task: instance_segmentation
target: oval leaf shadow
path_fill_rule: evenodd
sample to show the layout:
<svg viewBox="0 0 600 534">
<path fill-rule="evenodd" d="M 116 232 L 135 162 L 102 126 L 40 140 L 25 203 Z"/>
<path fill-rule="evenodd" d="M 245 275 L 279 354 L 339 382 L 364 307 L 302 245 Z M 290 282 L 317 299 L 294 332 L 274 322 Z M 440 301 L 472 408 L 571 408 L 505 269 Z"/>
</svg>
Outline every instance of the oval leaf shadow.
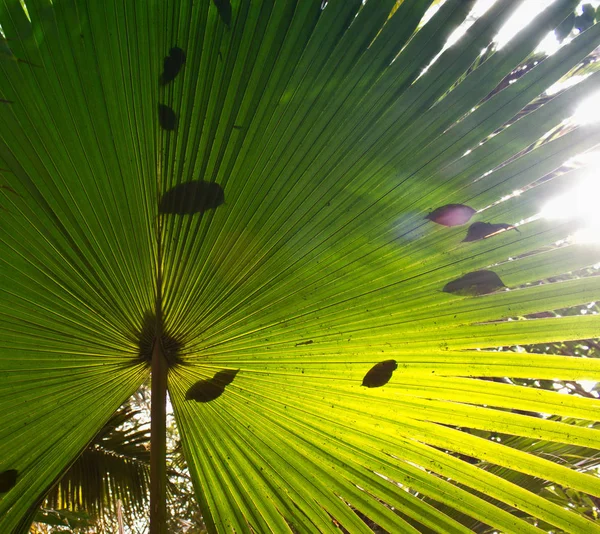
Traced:
<svg viewBox="0 0 600 534">
<path fill-rule="evenodd" d="M 165 85 L 174 80 L 182 68 L 186 58 L 184 51 L 176 46 L 169 50 L 169 55 L 165 57 L 164 62 L 163 72 L 160 77 L 160 84 Z"/>
<path fill-rule="evenodd" d="M 475 222 L 469 226 L 466 237 L 463 240 L 463 242 L 472 242 L 488 238 L 498 234 L 504 231 L 513 229 L 519 231 L 515 226 L 504 223 L 499 223 L 495 224 L 483 222 Z"/>
<path fill-rule="evenodd" d="M 476 210 L 468 206 L 460 204 L 447 204 L 436 209 L 427 215 L 425 218 L 441 225 L 449 227 L 462 225 L 469 221 L 476 212 Z"/>
<path fill-rule="evenodd" d="M 215 400 L 223 394 L 227 386 L 232 383 L 239 370 L 227 369 L 218 372 L 210 379 L 203 379 L 193 384 L 186 393 L 186 400 L 193 400 L 204 403 Z"/>
<path fill-rule="evenodd" d="M 15 486 L 18 476 L 18 471 L 14 469 L 10 469 L 0 473 L 0 493 L 6 493 Z"/>
<path fill-rule="evenodd" d="M 361 385 L 369 388 L 380 387 L 388 383 L 391 378 L 393 373 L 398 367 L 396 360 L 386 360 L 376 364 L 368 371 L 364 377 Z"/>
<path fill-rule="evenodd" d="M 230 0 L 213 0 L 213 4 L 214 3 L 218 11 L 219 15 L 223 21 L 227 26 L 230 26 L 232 17 L 232 8 Z"/>
<path fill-rule="evenodd" d="M 488 294 L 502 288 L 506 287 L 500 278 L 495 272 L 487 270 L 481 270 L 468 273 L 461 277 L 446 284 L 443 289 L 443 292 L 468 296 L 475 296 Z"/>
<path fill-rule="evenodd" d="M 193 181 L 180 184 L 167 191 L 161 198 L 159 206 L 159 212 L 163 214 L 178 214 L 183 215 L 187 214 L 202 213 L 211 209 L 215 209 L 224 203 L 224 192 L 222 187 L 218 184 L 214 182 L 198 181 Z"/>
<path fill-rule="evenodd" d="M 159 119 L 159 124 L 164 130 L 171 131 L 175 130 L 177 123 L 177 117 L 173 109 L 168 106 L 161 104 L 158 105 Z"/>
</svg>

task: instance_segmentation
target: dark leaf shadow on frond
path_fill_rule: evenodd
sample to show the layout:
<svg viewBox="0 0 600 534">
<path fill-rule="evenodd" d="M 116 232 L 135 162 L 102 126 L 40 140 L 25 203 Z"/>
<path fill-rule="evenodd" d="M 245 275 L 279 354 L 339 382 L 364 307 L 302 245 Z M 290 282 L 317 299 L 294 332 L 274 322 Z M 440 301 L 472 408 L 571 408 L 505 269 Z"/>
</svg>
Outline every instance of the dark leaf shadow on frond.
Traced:
<svg viewBox="0 0 600 534">
<path fill-rule="evenodd" d="M 9 469 L 4 471 L 0 472 L 0 493 L 5 493 L 12 489 L 16 483 L 18 475 L 18 471 L 14 469 Z"/>
<path fill-rule="evenodd" d="M 232 16 L 232 6 L 230 0 L 213 0 L 214 4 L 215 5 L 222 20 L 227 26 L 231 26 Z"/>
<path fill-rule="evenodd" d="M 176 46 L 170 49 L 169 54 L 164 60 L 163 71 L 159 80 L 161 85 L 166 85 L 175 79 L 181 70 L 186 59 L 185 52 L 180 48 Z"/>
<path fill-rule="evenodd" d="M 369 370 L 364 377 L 362 382 L 362 386 L 370 388 L 381 387 L 388 383 L 391 378 L 393 373 L 398 367 L 396 360 L 388 360 L 377 363 Z"/>
<path fill-rule="evenodd" d="M 226 387 L 232 383 L 240 369 L 226 369 L 216 373 L 212 378 L 200 380 L 192 385 L 186 392 L 186 400 L 193 400 L 202 403 L 212 402 L 224 394 Z"/>
<path fill-rule="evenodd" d="M 460 295 L 468 295 L 472 296 L 485 295 L 506 287 L 500 278 L 495 272 L 488 270 L 482 270 L 465 274 L 465 275 L 446 284 L 443 289 L 444 292 Z"/>
<path fill-rule="evenodd" d="M 514 225 L 503 223 L 495 223 L 475 222 L 468 228 L 466 237 L 463 240 L 463 242 L 471 242 L 489 238 L 504 231 L 513 229 L 519 231 Z"/>
<path fill-rule="evenodd" d="M 159 123 L 162 129 L 169 131 L 173 131 L 176 129 L 178 120 L 177 116 L 174 110 L 170 107 L 164 104 L 158 104 L 158 113 Z"/>
<path fill-rule="evenodd" d="M 165 192 L 161 198 L 159 206 L 159 212 L 163 214 L 174 214 L 185 215 L 189 214 L 202 213 L 220 206 L 225 202 L 224 190 L 218 183 L 202 181 L 190 181 L 178 185 Z"/>
</svg>

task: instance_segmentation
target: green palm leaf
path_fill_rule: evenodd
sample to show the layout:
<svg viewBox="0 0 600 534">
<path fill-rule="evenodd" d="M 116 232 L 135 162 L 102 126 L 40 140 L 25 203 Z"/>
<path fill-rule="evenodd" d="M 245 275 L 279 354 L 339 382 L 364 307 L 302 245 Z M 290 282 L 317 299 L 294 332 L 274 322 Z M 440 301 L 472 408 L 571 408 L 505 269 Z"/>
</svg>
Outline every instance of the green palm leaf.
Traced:
<svg viewBox="0 0 600 534">
<path fill-rule="evenodd" d="M 396 1 L 321 0 L 96 2 L 88 0 L 30 0 L 25 11 L 18 0 L 0 1 L 0 96 L 1 240 L 0 472 L 17 470 L 16 484 L 0 496 L 0 531 L 9 532 L 26 528 L 33 505 L 76 458 L 119 405 L 147 378 L 151 356 L 160 346 L 169 365 L 168 385 L 186 456 L 209 530 L 242 532 L 333 531 L 369 532 L 355 510 L 389 531 L 466 532 L 466 527 L 430 503 L 440 503 L 503 532 L 537 531 L 514 510 L 569 532 L 597 532 L 597 525 L 497 475 L 444 452 L 448 450 L 598 497 L 600 480 L 554 461 L 456 430 L 463 427 L 598 449 L 597 430 L 508 412 L 507 408 L 591 420 L 600 414 L 598 401 L 487 381 L 481 377 L 599 379 L 600 365 L 596 360 L 475 350 L 509 345 L 595 337 L 600 326 L 597 315 L 511 322 L 499 320 L 599 299 L 599 277 L 523 288 L 528 283 L 596 263 L 600 253 L 576 245 L 548 250 L 576 226 L 538 219 L 485 240 L 463 243 L 468 226 L 445 227 L 424 217 L 449 204 L 467 205 L 477 212 L 471 221 L 513 224 L 537 214 L 546 201 L 576 181 L 581 171 L 551 174 L 571 157 L 599 144 L 598 125 L 576 127 L 545 143 L 537 142 L 572 113 L 579 98 L 598 87 L 598 75 L 519 113 L 600 45 L 600 26 L 594 25 L 493 97 L 486 98 L 511 71 L 530 56 L 543 36 L 571 14 L 577 1 L 557 0 L 503 48 L 478 59 L 519 2 L 500 0 L 438 59 L 449 35 L 467 16 L 474 1 L 447 0 L 428 23 L 419 25 L 432 0 L 405 0 L 390 17 Z M 492 271 L 500 278 L 473 286 L 473 271 Z M 362 387 L 366 373 L 380 362 L 374 381 L 383 387 Z M 526 192 L 497 204 L 516 189 Z"/>
</svg>

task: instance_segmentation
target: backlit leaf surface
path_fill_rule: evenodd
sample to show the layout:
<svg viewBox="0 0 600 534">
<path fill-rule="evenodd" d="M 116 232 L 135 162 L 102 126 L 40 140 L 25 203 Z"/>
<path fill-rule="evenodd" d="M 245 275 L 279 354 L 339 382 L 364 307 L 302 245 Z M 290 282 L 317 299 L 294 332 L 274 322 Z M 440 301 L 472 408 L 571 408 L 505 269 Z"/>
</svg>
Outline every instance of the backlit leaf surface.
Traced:
<svg viewBox="0 0 600 534">
<path fill-rule="evenodd" d="M 447 0 L 426 24 L 419 25 L 432 0 L 404 0 L 390 18 L 397 0 L 317 0 L 213 1 L 29 0 L 26 12 L 18 0 L 0 1 L 0 100 L 0 148 L 0 472 L 18 470 L 15 486 L 0 496 L 0 533 L 25 530 L 36 502 L 73 461 L 121 403 L 148 377 L 157 300 L 164 323 L 162 343 L 170 356 L 169 392 L 200 504 L 210 532 L 337 532 L 339 525 L 351 533 L 370 532 L 354 509 L 390 532 L 468 532 L 448 508 L 502 532 L 540 532 L 522 516 L 535 517 L 564 532 L 600 532 L 599 525 L 477 465 L 475 459 L 600 497 L 600 480 L 537 454 L 478 437 L 477 430 L 598 449 L 598 430 L 524 415 L 516 410 L 597 421 L 600 401 L 485 380 L 481 378 L 600 379 L 597 360 L 485 350 L 501 346 L 594 337 L 600 328 L 597 315 L 509 322 L 503 319 L 600 300 L 600 277 L 537 286 L 525 284 L 598 263 L 599 251 L 575 245 L 551 248 L 575 229 L 571 223 L 539 219 L 471 246 L 461 242 L 471 215 L 487 207 L 486 219 L 511 222 L 529 219 L 565 182 L 565 175 L 526 188 L 600 141 L 598 125 L 579 126 L 544 144 L 535 143 L 572 113 L 580 98 L 599 88 L 597 74 L 550 98 L 506 129 L 502 127 L 600 45 L 600 26 L 594 25 L 492 97 L 485 99 L 576 7 L 577 1 L 556 0 L 510 42 L 470 70 L 518 4 L 512 0 L 497 1 L 458 42 L 438 56 L 452 32 L 467 18 L 474 1 Z M 467 273 L 493 271 L 510 290 L 470 294 L 442 291 Z M 365 374 L 377 361 L 398 364 L 386 387 L 362 387 Z M 185 51 L 185 63 L 168 84 L 176 69 L 164 57 L 175 47 Z M 198 403 L 189 392 L 211 382 L 218 396 Z M 457 220 L 435 210 L 448 206 L 469 206 Z M 230 384 L 214 380 L 225 368 L 237 372 Z M 518 188 L 525 193 L 497 204 Z M 217 183 L 222 196 L 206 194 Z"/>
</svg>

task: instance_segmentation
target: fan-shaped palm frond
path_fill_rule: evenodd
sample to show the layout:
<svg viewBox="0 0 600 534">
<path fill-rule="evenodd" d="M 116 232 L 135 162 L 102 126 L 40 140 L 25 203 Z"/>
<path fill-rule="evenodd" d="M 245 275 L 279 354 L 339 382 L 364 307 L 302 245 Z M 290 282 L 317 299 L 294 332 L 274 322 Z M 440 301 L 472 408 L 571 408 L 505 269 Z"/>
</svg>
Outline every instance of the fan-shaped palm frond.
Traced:
<svg viewBox="0 0 600 534">
<path fill-rule="evenodd" d="M 534 217 L 546 201 L 582 178 L 582 169 L 552 175 L 568 159 L 599 144 L 599 125 L 575 126 L 545 144 L 537 142 L 571 115 L 579 99 L 598 87 L 598 73 L 538 104 L 507 128 L 512 119 L 600 46 L 600 25 L 593 25 L 492 97 L 487 96 L 576 8 L 577 0 L 556 0 L 506 45 L 477 60 L 520 2 L 499 0 L 454 45 L 444 50 L 447 38 L 469 14 L 473 0 L 447 0 L 426 24 L 420 23 L 432 0 L 404 0 L 390 17 L 397 0 L 204 0 L 200 1 L 28 0 L 26 12 L 18 0 L 0 1 L 0 60 L 1 276 L 0 425 L 0 531 L 17 533 L 29 520 L 28 511 L 147 375 L 152 359 L 158 384 L 166 376 L 185 453 L 209 531 L 247 532 L 369 532 L 361 516 L 392 532 L 464 532 L 469 529 L 420 495 L 503 532 L 538 532 L 520 513 L 568 532 L 599 532 L 597 524 L 456 455 L 463 455 L 592 495 L 600 496 L 600 480 L 546 458 L 460 431 L 458 427 L 595 449 L 600 445 L 596 429 L 564 423 L 563 418 L 598 420 L 600 402 L 480 378 L 599 379 L 598 360 L 475 349 L 594 337 L 600 329 L 597 315 L 509 322 L 505 319 L 599 299 L 599 277 L 542 285 L 524 284 L 597 263 L 599 251 L 575 245 L 550 250 L 544 247 L 568 236 L 577 224 Z M 502 231 L 464 242 L 470 223 L 512 226 L 522 220 L 519 231 Z M 554 414 L 562 419 L 533 419 L 507 409 Z"/>
</svg>

